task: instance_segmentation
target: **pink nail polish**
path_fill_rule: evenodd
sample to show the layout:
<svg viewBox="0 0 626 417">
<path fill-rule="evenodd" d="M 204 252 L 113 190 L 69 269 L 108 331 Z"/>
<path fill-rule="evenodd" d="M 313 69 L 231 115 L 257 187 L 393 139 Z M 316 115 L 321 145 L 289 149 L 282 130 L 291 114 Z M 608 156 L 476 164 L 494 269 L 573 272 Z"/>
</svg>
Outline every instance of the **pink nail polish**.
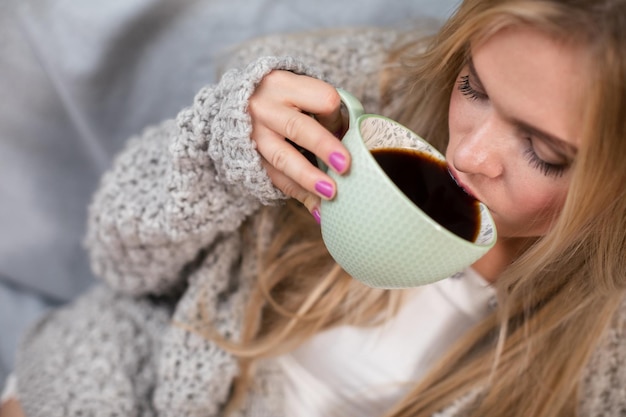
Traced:
<svg viewBox="0 0 626 417">
<path fill-rule="evenodd" d="M 329 198 L 333 197 L 333 186 L 329 182 L 323 181 L 318 181 L 315 185 L 315 190 L 324 197 Z"/>
<path fill-rule="evenodd" d="M 318 208 L 316 208 L 312 210 L 312 214 L 316 222 L 319 224 L 321 223 L 321 216 L 320 212 Z"/>
<path fill-rule="evenodd" d="M 329 158 L 329 162 L 332 167 L 339 173 L 344 171 L 346 167 L 346 159 L 342 154 L 337 152 L 334 152 L 330 154 Z"/>
</svg>

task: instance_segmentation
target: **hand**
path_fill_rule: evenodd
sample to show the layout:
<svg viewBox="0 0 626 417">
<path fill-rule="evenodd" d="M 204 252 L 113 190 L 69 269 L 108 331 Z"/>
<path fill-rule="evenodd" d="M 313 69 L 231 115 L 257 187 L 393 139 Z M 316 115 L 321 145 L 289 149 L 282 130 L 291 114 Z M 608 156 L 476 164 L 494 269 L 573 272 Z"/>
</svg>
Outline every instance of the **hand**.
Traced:
<svg viewBox="0 0 626 417">
<path fill-rule="evenodd" d="M 334 87 L 320 80 L 286 71 L 276 71 L 270 73 L 262 80 L 249 101 L 249 110 L 252 120 L 252 138 L 256 143 L 258 151 L 263 159 L 263 163 L 274 185 L 286 194 L 300 201 L 319 220 L 319 205 L 321 198 L 332 199 L 336 192 L 335 182 L 326 174 L 309 162 L 286 138 L 318 157 L 338 173 L 345 173 L 349 169 L 350 155 L 338 139 L 346 129 L 340 108 L 341 100 Z"/>
<path fill-rule="evenodd" d="M 0 417 L 25 417 L 24 413 L 19 402 L 14 399 L 8 399 L 0 405 Z"/>
</svg>

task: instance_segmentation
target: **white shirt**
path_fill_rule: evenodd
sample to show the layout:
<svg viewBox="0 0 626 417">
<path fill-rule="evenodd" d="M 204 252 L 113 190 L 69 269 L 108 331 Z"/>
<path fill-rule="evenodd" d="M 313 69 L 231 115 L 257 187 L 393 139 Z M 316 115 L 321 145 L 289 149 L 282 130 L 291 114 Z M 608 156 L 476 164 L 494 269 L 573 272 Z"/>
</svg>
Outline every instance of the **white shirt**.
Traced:
<svg viewBox="0 0 626 417">
<path fill-rule="evenodd" d="M 380 415 L 399 400 L 414 383 L 420 379 L 446 350 L 465 332 L 488 314 L 495 292 L 484 279 L 470 268 L 452 277 L 426 286 L 407 290 L 407 299 L 396 316 L 390 321 L 378 327 L 362 327 L 342 326 L 322 332 L 294 351 L 277 359 L 286 374 L 286 415 L 293 417 L 348 416 L 368 417 Z"/>
</svg>

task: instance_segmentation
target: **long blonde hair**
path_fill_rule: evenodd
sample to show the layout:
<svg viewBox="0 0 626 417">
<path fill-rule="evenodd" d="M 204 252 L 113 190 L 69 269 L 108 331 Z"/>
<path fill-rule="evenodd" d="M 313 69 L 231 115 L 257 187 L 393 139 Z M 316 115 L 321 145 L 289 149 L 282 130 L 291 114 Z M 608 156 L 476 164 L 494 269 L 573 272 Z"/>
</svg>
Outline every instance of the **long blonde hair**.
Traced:
<svg viewBox="0 0 626 417">
<path fill-rule="evenodd" d="M 469 393 L 478 393 L 468 410 L 469 416 L 575 416 L 579 386 L 587 364 L 624 297 L 626 282 L 626 169 L 622 166 L 626 153 L 626 88 L 626 2 L 618 0 L 466 0 L 430 43 L 426 52 L 413 55 L 411 44 L 398 49 L 389 59 L 395 63 L 383 74 L 382 97 L 389 116 L 412 128 L 442 149 L 446 148 L 449 96 L 468 54 L 470 43 L 485 39 L 508 25 L 528 25 L 560 39 L 587 45 L 594 64 L 582 139 L 568 194 L 561 214 L 547 235 L 534 242 L 498 279 L 499 309 L 466 334 L 409 394 L 388 413 L 388 417 L 429 416 Z M 241 358 L 242 376 L 236 384 L 236 394 L 245 392 L 254 360 L 291 350 L 321 329 L 344 323 L 370 326 L 394 313 L 401 302 L 399 292 L 375 290 L 355 282 L 333 262 L 323 246 L 317 225 L 297 205 L 289 204 L 281 209 L 268 209 L 264 214 L 279 226 L 270 249 L 261 248 L 264 256 L 258 282 L 248 305 L 241 344 L 226 346 Z"/>
</svg>

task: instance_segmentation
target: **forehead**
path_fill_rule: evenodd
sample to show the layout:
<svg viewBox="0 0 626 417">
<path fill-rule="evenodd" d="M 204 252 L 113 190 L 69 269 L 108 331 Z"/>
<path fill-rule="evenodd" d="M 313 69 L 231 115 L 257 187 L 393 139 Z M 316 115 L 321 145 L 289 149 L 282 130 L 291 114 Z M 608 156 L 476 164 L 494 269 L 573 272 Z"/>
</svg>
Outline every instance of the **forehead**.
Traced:
<svg viewBox="0 0 626 417">
<path fill-rule="evenodd" d="M 585 97 L 588 86 L 589 74 L 588 56 L 583 48 L 571 43 L 561 42 L 539 30 L 527 27 L 510 27 L 497 32 L 486 40 L 472 46 L 471 50 L 473 63 L 477 74 L 494 108 L 505 118 L 519 120 L 565 140 L 574 146 L 578 146 L 585 108 Z"/>
</svg>

